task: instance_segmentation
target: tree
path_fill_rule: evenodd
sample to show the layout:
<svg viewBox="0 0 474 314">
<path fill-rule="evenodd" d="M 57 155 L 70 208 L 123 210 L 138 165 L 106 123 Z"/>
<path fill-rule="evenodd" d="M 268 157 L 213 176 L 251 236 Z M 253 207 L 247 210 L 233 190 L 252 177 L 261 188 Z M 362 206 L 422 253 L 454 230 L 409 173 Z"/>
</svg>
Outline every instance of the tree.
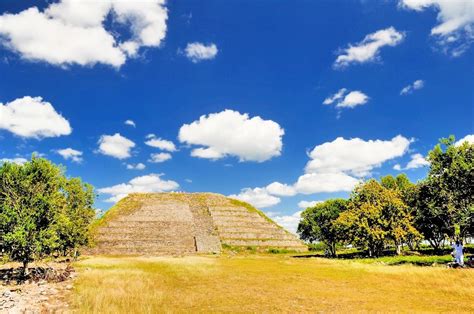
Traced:
<svg viewBox="0 0 474 314">
<path fill-rule="evenodd" d="M 67 180 L 64 186 L 64 191 L 66 204 L 62 213 L 61 214 L 58 226 L 58 234 L 60 241 L 60 249 L 66 256 L 72 249 L 75 257 L 78 247 L 88 244 L 89 238 L 89 228 L 91 223 L 95 216 L 95 212 L 93 205 L 95 196 L 93 187 L 90 184 L 84 183 L 78 178 L 72 178 Z"/>
<path fill-rule="evenodd" d="M 403 202 L 401 192 L 397 189 L 389 189 L 373 179 L 356 187 L 351 196 L 348 203 L 347 210 L 341 214 L 335 223 L 339 231 L 345 234 L 348 242 L 363 249 L 367 249 L 370 256 L 379 256 L 388 242 L 392 242 L 397 248 L 397 253 L 400 253 L 401 244 L 405 242 L 410 237 L 419 237 L 419 234 L 412 224 L 413 218 L 410 214 L 407 205 Z"/>
<path fill-rule="evenodd" d="M 467 142 L 455 146 L 455 138 L 452 136 L 441 140 L 427 156 L 430 163 L 430 169 L 427 177 L 419 186 L 417 198 L 417 225 L 420 230 L 435 248 L 439 247 L 439 243 L 446 237 L 453 239 L 463 238 L 473 234 L 474 214 L 474 188 L 472 182 L 474 182 L 474 144 Z"/>
<path fill-rule="evenodd" d="M 64 170 L 45 159 L 33 156 L 32 160 L 21 165 L 6 162 L 0 166 L 0 227 L 3 232 L 2 237 L 4 248 L 11 259 L 23 263 L 23 269 L 26 275 L 28 263 L 34 260 L 51 254 L 61 248 L 75 246 L 81 243 L 87 228 L 84 228 L 85 224 L 90 223 L 90 219 L 78 219 L 78 217 L 88 217 L 91 207 L 91 186 L 84 189 L 77 189 L 82 184 L 79 179 L 68 180 L 64 174 Z M 62 242 L 61 237 L 65 234 L 73 234 L 69 243 Z M 64 230 L 70 230 L 75 232 L 61 232 Z M 68 229 L 66 225 L 74 226 Z"/>
<path fill-rule="evenodd" d="M 298 232 L 300 235 L 301 239 L 306 240 L 310 242 L 319 241 L 323 242 L 329 250 L 331 256 L 336 256 L 336 245 L 339 240 L 338 237 L 337 230 L 334 225 L 334 221 L 339 217 L 340 213 L 346 210 L 347 201 L 343 199 L 332 199 L 315 205 L 314 207 L 307 208 L 301 215 L 301 220 L 298 226 Z"/>
</svg>

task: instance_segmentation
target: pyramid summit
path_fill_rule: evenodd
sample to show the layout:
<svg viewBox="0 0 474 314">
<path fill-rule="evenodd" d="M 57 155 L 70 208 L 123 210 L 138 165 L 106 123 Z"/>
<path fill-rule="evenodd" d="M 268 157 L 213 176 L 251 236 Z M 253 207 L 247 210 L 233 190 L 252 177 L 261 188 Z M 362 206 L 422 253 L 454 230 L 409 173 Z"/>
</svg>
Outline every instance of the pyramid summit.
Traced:
<svg viewBox="0 0 474 314">
<path fill-rule="evenodd" d="M 94 227 L 94 245 L 89 254 L 147 255 L 187 254 L 200 253 L 219 253 L 223 247 L 251 247 L 258 250 L 275 249 L 284 249 L 298 251 L 305 251 L 306 247 L 297 237 L 276 224 L 262 212 L 247 203 L 228 198 L 222 195 L 210 193 L 164 193 L 142 194 L 131 194 L 120 201 L 101 218 Z"/>
</svg>

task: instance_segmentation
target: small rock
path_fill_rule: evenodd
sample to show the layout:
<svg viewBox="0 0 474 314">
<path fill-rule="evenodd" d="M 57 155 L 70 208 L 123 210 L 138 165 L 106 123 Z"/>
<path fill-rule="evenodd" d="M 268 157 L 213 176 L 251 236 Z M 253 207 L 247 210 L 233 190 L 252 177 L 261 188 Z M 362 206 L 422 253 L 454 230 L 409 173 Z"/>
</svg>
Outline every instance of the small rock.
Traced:
<svg viewBox="0 0 474 314">
<path fill-rule="evenodd" d="M 73 286 L 71 285 L 67 285 L 65 288 L 65 289 L 70 290 L 74 289 L 73 288 Z"/>
</svg>

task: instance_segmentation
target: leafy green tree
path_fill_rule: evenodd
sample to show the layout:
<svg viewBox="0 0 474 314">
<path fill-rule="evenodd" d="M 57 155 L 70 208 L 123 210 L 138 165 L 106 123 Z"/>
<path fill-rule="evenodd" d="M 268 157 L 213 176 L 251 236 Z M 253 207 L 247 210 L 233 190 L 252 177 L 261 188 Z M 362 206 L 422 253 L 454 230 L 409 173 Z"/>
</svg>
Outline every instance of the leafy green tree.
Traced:
<svg viewBox="0 0 474 314">
<path fill-rule="evenodd" d="M 392 242 L 397 248 L 397 253 L 400 253 L 400 248 L 402 243 L 406 242 L 409 237 L 420 237 L 418 231 L 414 228 L 412 223 L 413 219 L 409 212 L 408 207 L 402 199 L 401 192 L 397 189 L 393 189 L 387 188 L 375 180 L 372 179 L 356 187 L 351 196 L 348 205 L 348 209 L 339 216 L 335 223 L 339 232 L 346 235 L 347 242 L 351 243 L 363 249 L 367 249 L 370 256 L 379 256 L 387 243 Z"/>
<path fill-rule="evenodd" d="M 298 232 L 300 235 L 301 239 L 311 242 L 320 241 L 326 245 L 329 251 L 331 256 L 336 256 L 336 245 L 339 240 L 337 230 L 334 225 L 334 221 L 339 217 L 340 213 L 346 210 L 347 201 L 343 199 L 331 199 L 308 208 L 301 214 L 301 220 L 298 226 Z"/>
<path fill-rule="evenodd" d="M 10 163 L 5 163 L 0 166 L 0 227 L 3 232 L 2 239 L 4 243 L 4 249 L 12 260 L 22 262 L 24 271 L 27 272 L 28 263 L 34 260 L 53 253 L 62 248 L 73 247 L 82 243 L 87 229 L 86 224 L 91 221 L 88 218 L 93 198 L 90 185 L 83 189 L 77 188 L 82 185 L 79 179 L 68 180 L 64 174 L 64 170 L 45 159 L 33 157 L 32 160 L 22 165 Z M 69 236 L 69 242 L 64 241 L 64 234 Z"/>
<path fill-rule="evenodd" d="M 430 163 L 430 168 L 427 178 L 418 185 L 416 200 L 416 226 L 435 249 L 439 249 L 446 238 L 454 239 L 466 237 L 473 234 L 474 214 L 474 162 L 474 144 L 465 142 L 460 145 L 455 145 L 455 138 L 452 136 L 441 140 L 427 156 Z"/>
<path fill-rule="evenodd" d="M 58 234 L 60 241 L 60 249 L 65 256 L 72 251 L 74 252 L 74 256 L 77 256 L 77 247 L 87 245 L 89 241 L 89 230 L 91 223 L 95 216 L 95 211 L 93 207 L 95 196 L 93 187 L 89 184 L 84 183 L 78 178 L 72 178 L 67 180 L 64 186 L 65 203 L 66 203 L 59 219 L 58 228 Z"/>
</svg>

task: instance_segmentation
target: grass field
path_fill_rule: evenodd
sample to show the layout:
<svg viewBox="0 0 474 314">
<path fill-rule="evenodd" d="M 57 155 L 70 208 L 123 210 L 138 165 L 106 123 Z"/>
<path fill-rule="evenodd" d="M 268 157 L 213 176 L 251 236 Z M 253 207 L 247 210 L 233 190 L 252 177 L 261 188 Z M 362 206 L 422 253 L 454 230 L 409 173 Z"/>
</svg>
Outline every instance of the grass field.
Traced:
<svg viewBox="0 0 474 314">
<path fill-rule="evenodd" d="M 447 269 L 443 267 L 422 267 L 410 265 L 390 266 L 362 261 L 332 260 L 313 258 L 293 258 L 287 255 L 251 255 L 247 256 L 193 257 L 157 257 L 153 258 L 135 257 L 126 258 L 100 257 L 87 258 L 75 264 L 80 274 L 75 284 L 73 304 L 78 311 L 85 313 L 217 312 L 311 312 L 317 311 L 334 312 L 364 311 L 389 312 L 474 312 L 474 269 Z"/>
</svg>

